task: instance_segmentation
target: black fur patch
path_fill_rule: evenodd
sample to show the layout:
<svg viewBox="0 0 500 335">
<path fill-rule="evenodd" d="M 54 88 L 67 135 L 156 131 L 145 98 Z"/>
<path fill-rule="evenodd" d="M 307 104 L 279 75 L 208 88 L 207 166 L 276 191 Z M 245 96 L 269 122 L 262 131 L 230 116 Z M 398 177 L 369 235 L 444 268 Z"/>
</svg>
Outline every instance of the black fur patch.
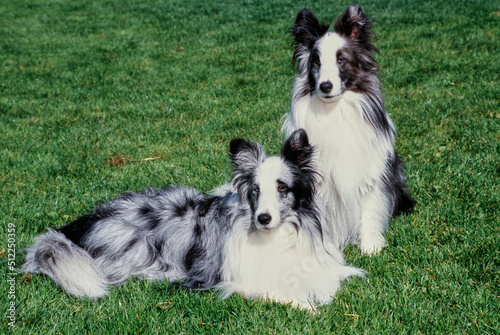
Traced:
<svg viewBox="0 0 500 335">
<path fill-rule="evenodd" d="M 163 250 L 164 243 L 160 240 L 159 239 L 154 242 L 154 246 L 158 254 L 161 255 L 161 254 Z"/>
<path fill-rule="evenodd" d="M 71 223 L 65 226 L 58 228 L 57 231 L 61 232 L 70 240 L 78 246 L 83 247 L 82 241 L 88 232 L 92 229 L 94 224 L 99 220 L 93 212 L 92 214 L 84 215 L 79 217 Z"/>
<path fill-rule="evenodd" d="M 182 204 L 184 205 L 176 206 L 174 207 L 174 211 L 177 216 L 181 217 L 185 215 L 186 215 L 187 211 L 188 211 L 188 207 L 187 203 Z"/>
<path fill-rule="evenodd" d="M 127 252 L 135 246 L 140 239 L 141 238 L 137 237 L 132 239 L 131 239 L 124 248 L 123 251 L 123 252 Z"/>
<path fill-rule="evenodd" d="M 149 204 L 147 204 L 143 205 L 143 206 L 139 208 L 139 213 L 144 216 L 149 214 L 153 209 Z"/>
<path fill-rule="evenodd" d="M 151 230 L 153 230 L 159 226 L 162 222 L 162 217 L 157 213 L 153 211 L 151 211 L 145 217 L 145 218 L 147 221 L 148 225 L 147 227 Z"/>
<path fill-rule="evenodd" d="M 197 259 L 201 257 L 206 253 L 205 250 L 202 245 L 198 239 L 195 239 L 195 241 L 187 252 L 184 261 L 184 265 L 187 272 L 188 272 L 192 269 L 193 265 Z"/>
<path fill-rule="evenodd" d="M 56 231 L 63 233 L 66 237 L 78 246 L 83 247 L 83 242 L 86 236 L 93 228 L 95 223 L 101 220 L 103 220 L 114 215 L 115 211 L 112 207 L 107 204 L 103 204 L 96 208 L 91 214 L 85 215 L 79 217 L 74 221 L 69 224 L 56 229 Z"/>
<path fill-rule="evenodd" d="M 211 196 L 213 197 L 208 197 L 201 202 L 198 206 L 198 215 L 202 216 L 202 217 L 206 215 L 209 211 L 212 206 L 217 206 L 220 202 L 221 198 L 217 196 Z"/>
<path fill-rule="evenodd" d="M 104 254 L 106 249 L 104 246 L 100 246 L 102 247 L 98 247 L 90 249 L 88 251 L 92 258 L 97 258 Z"/>
</svg>

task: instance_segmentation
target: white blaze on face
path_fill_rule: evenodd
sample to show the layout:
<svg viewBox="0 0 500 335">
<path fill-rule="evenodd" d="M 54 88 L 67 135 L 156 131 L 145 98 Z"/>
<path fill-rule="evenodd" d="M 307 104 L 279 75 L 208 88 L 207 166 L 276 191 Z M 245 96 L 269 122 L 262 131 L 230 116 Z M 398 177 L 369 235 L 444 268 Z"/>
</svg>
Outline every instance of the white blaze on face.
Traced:
<svg viewBox="0 0 500 335">
<path fill-rule="evenodd" d="M 319 97 L 325 102 L 334 101 L 340 98 L 342 91 L 339 67 L 337 61 L 337 51 L 344 46 L 346 42 L 342 37 L 335 33 L 328 33 L 316 43 L 319 53 L 320 65 L 319 70 L 316 74 L 316 91 Z"/>
<path fill-rule="evenodd" d="M 254 216 L 255 225 L 259 229 L 272 229 L 278 227 L 281 222 L 280 214 L 284 205 L 283 200 L 278 190 L 278 185 L 279 181 L 286 183 L 290 181 L 291 173 L 289 169 L 283 161 L 278 157 L 269 157 L 258 167 L 256 172 L 255 183 L 259 190 L 257 198 Z"/>
</svg>

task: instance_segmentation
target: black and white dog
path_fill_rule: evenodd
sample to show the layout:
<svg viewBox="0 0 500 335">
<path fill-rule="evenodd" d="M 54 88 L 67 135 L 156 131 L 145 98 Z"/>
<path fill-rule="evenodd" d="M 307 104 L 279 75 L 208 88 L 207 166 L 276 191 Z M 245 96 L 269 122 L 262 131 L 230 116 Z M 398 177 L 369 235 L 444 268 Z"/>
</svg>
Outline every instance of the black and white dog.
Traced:
<svg viewBox="0 0 500 335">
<path fill-rule="evenodd" d="M 267 157 L 261 146 L 241 139 L 232 140 L 230 150 L 234 171 L 231 183 L 216 190 L 215 195 L 207 196 L 189 188 L 174 187 L 158 190 L 151 189 L 141 193 L 129 193 L 96 208 L 92 213 L 80 217 L 68 225 L 52 230 L 36 238 L 33 246 L 28 251 L 23 271 L 46 274 L 73 296 L 96 298 L 107 295 L 109 285 L 116 285 L 133 276 L 150 280 L 168 280 L 195 289 L 219 288 L 222 298 L 237 292 L 248 298 L 261 298 L 287 303 L 303 308 L 313 309 L 318 305 L 330 303 L 342 280 L 350 276 L 364 274 L 361 270 L 345 265 L 342 253 L 334 245 L 329 235 L 323 232 L 321 209 L 315 201 L 315 188 L 317 173 L 312 160 L 314 151 L 304 130 L 300 129 L 292 133 L 282 146 L 280 156 Z"/>
<path fill-rule="evenodd" d="M 390 217 L 413 210 L 414 202 L 408 194 L 400 157 L 395 153 L 394 144 L 396 133 L 394 126 L 385 110 L 381 92 L 381 86 L 377 76 L 378 66 L 373 54 L 376 50 L 371 41 L 370 21 L 359 5 L 353 5 L 346 8 L 343 14 L 338 17 L 334 25 L 334 31 L 329 31 L 329 25 L 321 24 L 310 10 L 304 9 L 299 12 L 291 30 L 294 40 L 293 64 L 297 63 L 298 72 L 294 82 L 291 111 L 286 115 L 283 130 L 287 135 L 300 128 L 305 129 L 313 146 L 317 147 L 318 167 L 322 177 L 317 189 L 319 196 L 326 208 L 328 227 L 337 247 L 342 248 L 351 243 L 357 244 L 363 253 L 371 254 L 379 252 L 385 245 L 384 235 Z"/>
</svg>

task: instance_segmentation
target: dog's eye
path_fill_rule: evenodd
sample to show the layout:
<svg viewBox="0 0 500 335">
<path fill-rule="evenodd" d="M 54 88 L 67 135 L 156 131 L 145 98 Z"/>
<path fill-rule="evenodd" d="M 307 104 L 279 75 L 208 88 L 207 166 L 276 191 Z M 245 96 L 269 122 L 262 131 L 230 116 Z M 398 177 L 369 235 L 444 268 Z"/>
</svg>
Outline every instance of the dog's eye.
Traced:
<svg viewBox="0 0 500 335">
<path fill-rule="evenodd" d="M 283 193 L 287 191 L 287 189 L 286 185 L 282 184 L 284 183 L 279 183 L 277 187 L 277 191 L 280 193 Z"/>
<path fill-rule="evenodd" d="M 312 62 L 315 67 L 319 67 L 321 64 L 321 62 L 319 56 L 315 54 L 314 56 L 313 54 Z"/>
<path fill-rule="evenodd" d="M 337 61 L 338 64 L 341 64 L 346 60 L 342 58 L 338 58 Z"/>
<path fill-rule="evenodd" d="M 260 188 L 259 187 L 255 185 L 253 189 L 253 192 L 257 194 L 260 192 Z"/>
</svg>

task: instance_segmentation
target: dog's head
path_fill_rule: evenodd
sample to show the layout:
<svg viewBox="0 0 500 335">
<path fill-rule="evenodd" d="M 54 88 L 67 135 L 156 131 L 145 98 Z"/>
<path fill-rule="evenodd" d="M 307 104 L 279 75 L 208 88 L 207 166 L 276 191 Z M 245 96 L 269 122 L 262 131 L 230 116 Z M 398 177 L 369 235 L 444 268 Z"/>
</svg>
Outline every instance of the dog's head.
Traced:
<svg viewBox="0 0 500 335">
<path fill-rule="evenodd" d="M 306 133 L 302 128 L 293 133 L 283 144 L 280 156 L 267 157 L 263 149 L 260 145 L 241 139 L 236 139 L 231 142 L 230 148 L 232 161 L 235 168 L 232 181 L 238 192 L 241 199 L 248 202 L 255 227 L 260 230 L 271 230 L 286 222 L 296 225 L 301 224 L 289 218 L 296 217 L 299 210 L 310 210 L 313 200 L 316 175 L 312 162 L 314 148 L 309 143 Z"/>
<path fill-rule="evenodd" d="M 307 76 L 309 85 L 308 94 L 317 94 L 319 98 L 325 102 L 330 102 L 338 100 L 346 90 L 363 91 L 367 89 L 367 74 L 377 71 L 377 64 L 372 53 L 376 49 L 371 42 L 370 21 L 365 14 L 361 6 L 357 5 L 347 6 L 343 14 L 336 19 L 333 32 L 328 32 L 329 25 L 321 24 L 313 13 L 307 9 L 300 10 L 290 31 L 294 39 L 293 44 L 295 50 L 293 56 L 293 64 L 298 63 L 298 74 Z"/>
</svg>

